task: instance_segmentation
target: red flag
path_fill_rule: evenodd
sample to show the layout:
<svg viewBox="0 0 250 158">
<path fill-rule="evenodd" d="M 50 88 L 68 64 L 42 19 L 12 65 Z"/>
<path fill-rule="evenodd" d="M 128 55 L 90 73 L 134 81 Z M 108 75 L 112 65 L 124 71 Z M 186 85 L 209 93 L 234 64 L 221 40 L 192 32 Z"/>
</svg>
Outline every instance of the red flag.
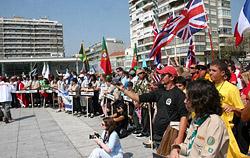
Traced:
<svg viewBox="0 0 250 158">
<path fill-rule="evenodd" d="M 111 74 L 112 72 L 111 64 L 110 61 L 109 56 L 107 50 L 106 42 L 104 37 L 103 36 L 102 47 L 102 54 L 101 58 L 100 65 L 103 70 L 105 74 Z"/>
<path fill-rule="evenodd" d="M 137 67 L 137 48 L 135 43 L 134 52 L 134 53 L 131 66 L 132 70 L 136 65 Z"/>
</svg>

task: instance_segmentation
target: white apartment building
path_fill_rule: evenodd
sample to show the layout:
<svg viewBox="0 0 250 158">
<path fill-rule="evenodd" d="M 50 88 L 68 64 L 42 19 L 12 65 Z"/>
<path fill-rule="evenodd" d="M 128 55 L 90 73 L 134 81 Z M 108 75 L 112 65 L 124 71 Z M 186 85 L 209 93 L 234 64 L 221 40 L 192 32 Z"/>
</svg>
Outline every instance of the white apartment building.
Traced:
<svg viewBox="0 0 250 158">
<path fill-rule="evenodd" d="M 142 62 L 143 56 L 147 59 L 153 43 L 153 34 L 152 29 L 153 15 L 158 15 L 160 29 L 162 27 L 168 17 L 174 13 L 174 15 L 178 15 L 181 10 L 185 7 L 185 5 L 188 0 L 129 0 L 130 31 L 130 35 L 131 47 L 136 43 L 138 47 L 138 58 L 140 63 Z M 215 52 L 215 55 L 219 57 L 220 48 L 226 45 L 226 37 L 232 37 L 231 17 L 230 0 L 204 0 L 204 4 L 209 18 L 208 24 L 211 28 L 213 44 Z M 176 37 L 170 44 L 162 48 L 162 63 L 165 64 L 167 55 L 171 57 L 178 56 L 181 64 L 184 64 L 187 54 L 189 43 L 188 41 L 183 42 L 180 38 Z M 206 29 L 195 34 L 193 39 L 196 47 L 196 55 L 200 61 L 211 60 L 211 55 L 208 53 L 203 53 L 211 51 L 210 43 L 207 31 Z"/>
<path fill-rule="evenodd" d="M 33 19 L 25 19 L 21 17 L 17 17 L 9 18 L 0 17 L 0 59 L 19 58 L 34 58 L 57 57 L 64 57 L 63 31 L 63 25 L 56 21 L 51 21 L 46 18 L 38 19 L 39 20 Z"/>
</svg>

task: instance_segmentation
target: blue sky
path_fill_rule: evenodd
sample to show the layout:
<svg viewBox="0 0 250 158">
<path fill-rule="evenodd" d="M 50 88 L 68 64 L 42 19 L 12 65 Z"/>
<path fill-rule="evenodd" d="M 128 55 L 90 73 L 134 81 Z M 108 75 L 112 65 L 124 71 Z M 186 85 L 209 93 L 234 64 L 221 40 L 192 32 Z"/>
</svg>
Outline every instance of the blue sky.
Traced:
<svg viewBox="0 0 250 158">
<path fill-rule="evenodd" d="M 64 40 L 65 52 L 67 56 L 71 54 L 79 53 L 80 45 L 81 41 L 84 41 L 86 47 L 102 40 L 102 36 L 107 37 L 111 37 L 119 39 L 124 41 L 126 46 L 129 46 L 130 42 L 129 35 L 129 17 L 128 0 L 1 0 L 0 7 L 0 16 L 9 18 L 15 16 L 21 16 L 27 18 L 38 19 L 41 17 L 47 17 L 51 20 L 56 20 L 63 24 L 64 34 Z M 232 23 L 233 29 L 236 22 L 241 8 L 245 0 L 231 0 Z"/>
</svg>

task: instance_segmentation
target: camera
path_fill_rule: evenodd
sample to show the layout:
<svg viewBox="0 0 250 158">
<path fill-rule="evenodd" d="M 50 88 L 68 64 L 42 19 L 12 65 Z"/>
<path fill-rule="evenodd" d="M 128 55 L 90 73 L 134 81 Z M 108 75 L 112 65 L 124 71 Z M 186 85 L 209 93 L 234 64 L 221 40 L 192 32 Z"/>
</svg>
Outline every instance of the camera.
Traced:
<svg viewBox="0 0 250 158">
<path fill-rule="evenodd" d="M 100 134 L 96 133 L 92 134 L 90 134 L 89 137 L 89 139 L 92 139 L 101 138 Z"/>
</svg>

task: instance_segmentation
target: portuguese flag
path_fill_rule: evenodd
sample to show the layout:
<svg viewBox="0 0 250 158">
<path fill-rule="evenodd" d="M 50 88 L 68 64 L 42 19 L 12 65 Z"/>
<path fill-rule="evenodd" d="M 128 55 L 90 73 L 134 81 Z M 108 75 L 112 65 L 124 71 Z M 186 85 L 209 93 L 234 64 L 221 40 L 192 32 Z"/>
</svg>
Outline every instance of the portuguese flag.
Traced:
<svg viewBox="0 0 250 158">
<path fill-rule="evenodd" d="M 109 74 L 113 73 L 112 72 L 111 64 L 110 61 L 107 49 L 105 38 L 103 37 L 102 45 L 102 49 L 101 53 L 102 53 L 101 55 L 100 66 L 103 70 L 106 75 Z"/>
</svg>

